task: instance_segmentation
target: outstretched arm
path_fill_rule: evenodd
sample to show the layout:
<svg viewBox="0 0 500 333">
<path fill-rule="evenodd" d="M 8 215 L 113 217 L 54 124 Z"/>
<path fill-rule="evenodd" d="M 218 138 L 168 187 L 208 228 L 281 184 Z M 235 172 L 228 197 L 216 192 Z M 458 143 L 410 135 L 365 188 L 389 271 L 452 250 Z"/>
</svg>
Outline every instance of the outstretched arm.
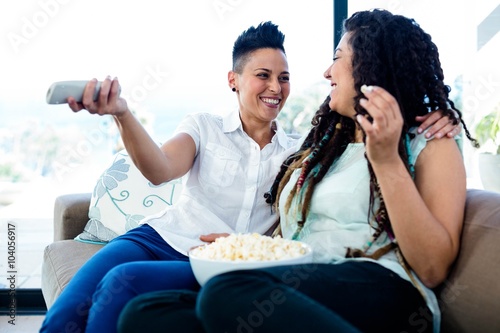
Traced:
<svg viewBox="0 0 500 333">
<path fill-rule="evenodd" d="M 116 78 L 112 80 L 108 77 L 102 82 L 97 102 L 93 100 L 93 93 L 97 83 L 96 79 L 90 80 L 85 89 L 81 103 L 77 103 L 73 97 L 68 98 L 68 105 L 75 113 L 84 109 L 93 114 L 113 116 L 118 126 L 126 149 L 134 163 L 146 178 L 154 184 L 159 184 L 182 176 L 190 169 L 193 163 L 196 151 L 195 143 L 189 135 L 181 133 L 169 140 L 160 149 L 158 146 L 128 108 L 126 100 L 118 96 L 119 83 Z"/>
</svg>

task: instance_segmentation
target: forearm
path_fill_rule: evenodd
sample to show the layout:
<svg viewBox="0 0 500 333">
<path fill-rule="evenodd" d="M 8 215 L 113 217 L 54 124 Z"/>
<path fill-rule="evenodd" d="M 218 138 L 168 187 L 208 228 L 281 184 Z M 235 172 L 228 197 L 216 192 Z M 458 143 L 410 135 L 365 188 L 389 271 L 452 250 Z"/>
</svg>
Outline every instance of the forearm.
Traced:
<svg viewBox="0 0 500 333">
<path fill-rule="evenodd" d="M 453 243 L 449 233 L 433 214 L 423 199 L 409 173 L 401 160 L 391 164 L 373 165 L 374 171 L 377 177 L 394 233 L 404 257 L 413 269 L 426 285 L 431 286 L 435 285 L 442 281 L 445 277 L 449 266 L 455 257 L 458 245 Z"/>
<path fill-rule="evenodd" d="M 115 121 L 119 129 L 123 143 L 128 153 L 136 166 L 148 180 L 157 185 L 169 180 L 168 169 L 168 164 L 165 156 L 161 150 L 144 128 L 131 112 L 128 111 L 119 116 L 114 116 Z"/>
</svg>

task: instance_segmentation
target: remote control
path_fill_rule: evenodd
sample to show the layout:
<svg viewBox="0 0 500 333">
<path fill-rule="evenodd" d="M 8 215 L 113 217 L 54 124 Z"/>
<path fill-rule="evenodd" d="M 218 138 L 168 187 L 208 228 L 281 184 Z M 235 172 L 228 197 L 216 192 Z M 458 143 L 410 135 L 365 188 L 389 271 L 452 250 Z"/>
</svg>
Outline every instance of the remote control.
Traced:
<svg viewBox="0 0 500 333">
<path fill-rule="evenodd" d="M 46 98 L 47 104 L 60 104 L 67 103 L 67 98 L 71 96 L 78 102 L 82 102 L 83 92 L 86 85 L 89 81 L 81 80 L 74 80 L 72 81 L 61 81 L 53 83 L 49 88 L 47 92 Z M 102 82 L 97 82 L 96 87 L 93 98 L 95 102 L 98 98 L 100 87 Z M 119 89 L 119 95 L 121 90 L 121 86 Z"/>
</svg>

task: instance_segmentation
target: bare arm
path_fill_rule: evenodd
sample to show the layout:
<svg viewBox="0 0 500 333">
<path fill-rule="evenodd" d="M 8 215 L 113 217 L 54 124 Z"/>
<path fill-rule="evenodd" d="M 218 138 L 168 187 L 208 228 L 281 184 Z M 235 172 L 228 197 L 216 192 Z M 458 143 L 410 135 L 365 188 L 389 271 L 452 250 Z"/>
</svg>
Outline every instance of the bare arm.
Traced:
<svg viewBox="0 0 500 333">
<path fill-rule="evenodd" d="M 453 140 L 431 140 L 420 154 L 415 167 L 417 180 L 413 181 L 397 151 L 397 146 L 402 126 L 402 121 L 396 101 L 383 89 L 377 88 L 372 92 L 365 93 L 369 100 L 362 103 L 374 120 L 372 125 L 365 118 L 359 120 L 367 135 L 367 154 L 378 180 L 396 238 L 406 260 L 425 285 L 429 287 L 435 287 L 444 280 L 458 252 L 463 219 L 466 191 L 464 167 L 459 149 Z"/>
<path fill-rule="evenodd" d="M 193 163 L 196 151 L 195 143 L 188 134 L 179 134 L 168 141 L 160 148 L 152 139 L 144 128 L 128 108 L 126 101 L 118 95 L 119 84 L 117 79 L 112 80 L 108 77 L 102 83 L 98 100 L 93 102 L 93 93 L 97 80 L 91 80 L 87 85 L 84 92 L 82 103 L 78 103 L 72 98 L 67 99 L 71 109 L 76 112 L 85 109 L 91 114 L 112 115 L 118 126 L 126 149 L 135 164 L 144 176 L 154 184 L 159 184 L 182 176 L 190 169 Z"/>
<path fill-rule="evenodd" d="M 447 140 L 434 140 L 429 142 L 427 146 L 419 157 L 416 167 L 416 180 L 414 184 L 401 159 L 398 163 L 381 165 L 377 163 L 372 164 L 376 173 L 391 221 L 392 226 L 402 252 L 409 264 L 425 284 L 430 287 L 435 287 L 446 278 L 448 271 L 458 252 L 460 235 L 462 226 L 465 201 L 465 173 L 461 157 L 455 142 Z"/>
<path fill-rule="evenodd" d="M 123 115 L 119 117 L 115 117 L 123 141 L 126 149 L 134 163 L 144 176 L 155 185 L 181 177 L 190 170 L 194 161 L 196 151 L 196 147 L 194 141 L 188 134 L 182 133 L 178 134 L 166 142 L 159 148 L 146 131 L 129 110 Z"/>
</svg>

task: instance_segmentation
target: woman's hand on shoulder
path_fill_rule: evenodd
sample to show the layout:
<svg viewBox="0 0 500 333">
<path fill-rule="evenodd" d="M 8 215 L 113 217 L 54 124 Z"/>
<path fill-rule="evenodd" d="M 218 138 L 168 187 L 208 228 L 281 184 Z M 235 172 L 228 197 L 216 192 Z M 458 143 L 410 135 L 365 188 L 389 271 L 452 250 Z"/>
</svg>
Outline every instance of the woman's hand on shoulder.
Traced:
<svg viewBox="0 0 500 333">
<path fill-rule="evenodd" d="M 439 139 L 445 137 L 452 138 L 457 135 L 461 132 L 461 123 L 454 124 L 452 119 L 445 115 L 443 113 L 440 109 L 435 111 L 431 112 L 424 116 L 418 116 L 415 118 L 418 122 L 422 122 L 418 128 L 418 132 L 422 133 L 427 130 L 426 135 L 425 133 L 426 138 L 435 137 L 433 138 Z"/>
<path fill-rule="evenodd" d="M 68 98 L 68 105 L 75 113 L 84 109 L 91 113 L 91 114 L 106 115 L 111 115 L 119 117 L 129 112 L 126 100 L 123 98 L 119 97 L 119 83 L 117 78 L 112 79 L 108 76 L 101 84 L 98 99 L 94 102 L 94 93 L 97 82 L 95 78 L 89 81 L 85 87 L 81 103 L 79 103 L 72 97 Z"/>
</svg>

